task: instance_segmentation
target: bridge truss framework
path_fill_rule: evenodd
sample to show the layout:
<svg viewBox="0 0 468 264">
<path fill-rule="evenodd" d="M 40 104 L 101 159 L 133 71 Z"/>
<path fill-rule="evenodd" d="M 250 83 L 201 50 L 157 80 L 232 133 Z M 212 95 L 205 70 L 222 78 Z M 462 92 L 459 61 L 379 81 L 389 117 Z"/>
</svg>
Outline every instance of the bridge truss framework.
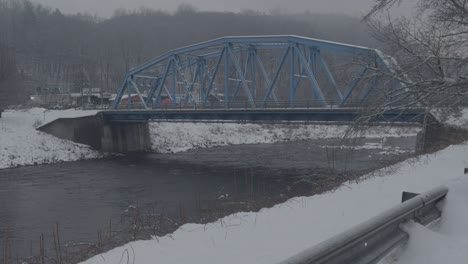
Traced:
<svg viewBox="0 0 468 264">
<path fill-rule="evenodd" d="M 113 103 L 113 109 L 126 108 L 152 109 L 169 108 L 186 108 L 190 109 L 211 108 L 248 108 L 257 109 L 281 107 L 292 108 L 303 108 L 306 101 L 308 107 L 347 106 L 359 105 L 366 101 L 370 93 L 379 85 L 379 76 L 376 72 L 391 72 L 393 67 L 378 50 L 322 40 L 295 36 L 248 36 L 246 37 L 225 37 L 170 51 L 128 72 Z"/>
</svg>

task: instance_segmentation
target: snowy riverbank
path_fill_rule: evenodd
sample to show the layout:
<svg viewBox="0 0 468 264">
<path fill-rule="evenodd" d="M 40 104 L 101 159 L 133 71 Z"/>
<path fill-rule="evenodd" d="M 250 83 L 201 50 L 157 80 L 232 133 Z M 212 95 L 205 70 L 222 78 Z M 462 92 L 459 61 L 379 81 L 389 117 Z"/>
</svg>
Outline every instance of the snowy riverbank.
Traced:
<svg viewBox="0 0 468 264">
<path fill-rule="evenodd" d="M 133 263 L 191 263 L 276 263 L 347 229 L 399 203 L 402 191 L 423 192 L 446 183 L 451 189 L 440 228 L 445 226 L 453 233 L 460 229 L 466 230 L 465 222 L 454 214 L 464 201 L 460 201 L 460 187 L 466 192 L 468 181 L 463 174 L 463 170 L 468 164 L 468 144 L 456 146 L 451 146 L 439 152 L 406 161 L 386 169 L 380 170 L 381 175 L 374 175 L 359 183 L 349 182 L 333 192 L 309 197 L 296 198 L 269 209 L 264 209 L 257 213 L 239 213 L 226 217 L 208 225 L 186 224 L 169 236 L 155 238 L 148 241 L 137 241 L 115 249 L 84 262 L 88 264 L 107 263 L 119 263 L 121 259 L 129 259 Z M 408 249 L 413 249 L 418 241 L 418 230 L 413 228 L 411 232 L 416 234 Z M 466 235 L 457 237 L 464 240 L 462 245 L 466 244 Z M 465 252 L 458 250 L 457 254 L 467 257 Z M 444 247 L 447 252 L 458 249 Z M 449 235 L 445 240 L 453 240 Z M 435 248 L 431 254 L 436 254 Z M 410 262 L 414 263 L 428 263 L 426 262 Z"/>
<path fill-rule="evenodd" d="M 350 127 L 346 125 L 322 125 L 300 124 L 247 124 L 225 123 L 182 123 L 160 122 L 150 122 L 150 135 L 152 143 L 152 150 L 158 153 L 174 153 L 186 151 L 193 149 L 245 144 L 259 144 L 314 139 L 342 138 Z M 406 137 L 415 136 L 422 130 L 417 127 L 370 127 L 363 133 L 358 133 L 352 136 L 371 138 L 400 137 Z"/>
<path fill-rule="evenodd" d="M 188 123 L 150 122 L 149 126 L 153 151 L 157 153 L 175 153 L 194 149 L 244 144 L 261 144 L 310 139 L 331 138 L 342 138 L 348 129 L 348 126 L 340 125 L 261 124 L 209 123 Z M 53 163 L 64 161 L 72 161 L 102 157 L 100 153 L 87 146 L 60 139 L 35 130 L 35 128 L 59 118 L 76 117 L 94 115 L 98 111 L 64 110 L 48 110 L 40 108 L 35 108 L 27 110 L 9 110 L 5 112 L 0 120 L 0 169 L 20 166 Z M 394 127 L 390 128 L 372 127 L 364 134 L 357 134 L 369 138 L 397 137 L 414 136 L 421 130 L 416 127 Z"/>
<path fill-rule="evenodd" d="M 5 111 L 0 119 L 0 169 L 21 166 L 52 163 L 64 161 L 73 161 L 85 159 L 89 159 L 101 157 L 101 154 L 87 146 L 60 139 L 36 130 L 35 128 L 41 125 L 62 117 L 75 117 L 92 115 L 96 114 L 96 111 L 64 110 L 48 110 L 40 108 L 35 108 L 27 110 L 9 110 Z"/>
<path fill-rule="evenodd" d="M 462 129 L 468 130 L 468 108 L 462 108 L 464 109 L 460 109 L 457 111 L 451 111 L 449 112 L 441 110 L 435 110 L 431 111 L 434 116 L 438 121 L 443 123 L 443 124 L 457 128 Z"/>
</svg>

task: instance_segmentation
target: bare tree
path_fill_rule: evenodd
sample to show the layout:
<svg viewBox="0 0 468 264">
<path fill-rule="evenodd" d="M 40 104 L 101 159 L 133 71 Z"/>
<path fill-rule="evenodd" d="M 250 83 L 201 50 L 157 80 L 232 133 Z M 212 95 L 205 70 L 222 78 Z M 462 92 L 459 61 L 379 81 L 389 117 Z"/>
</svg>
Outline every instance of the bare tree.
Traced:
<svg viewBox="0 0 468 264">
<path fill-rule="evenodd" d="M 416 7 L 416 15 L 412 17 L 392 17 L 390 9 L 393 5 L 400 4 L 400 0 L 376 0 L 375 6 L 365 18 L 370 26 L 374 37 L 383 44 L 387 52 L 396 58 L 399 63 L 399 67 L 394 67 L 390 72 L 381 72 L 374 68 L 374 73 L 388 76 L 390 80 L 399 84 L 396 88 L 387 90 L 380 99 L 377 109 L 373 109 L 374 113 L 390 108 L 404 108 L 417 106 L 434 107 L 443 106 L 447 107 L 459 105 L 466 102 L 468 95 L 468 0 L 419 0 Z"/>
</svg>

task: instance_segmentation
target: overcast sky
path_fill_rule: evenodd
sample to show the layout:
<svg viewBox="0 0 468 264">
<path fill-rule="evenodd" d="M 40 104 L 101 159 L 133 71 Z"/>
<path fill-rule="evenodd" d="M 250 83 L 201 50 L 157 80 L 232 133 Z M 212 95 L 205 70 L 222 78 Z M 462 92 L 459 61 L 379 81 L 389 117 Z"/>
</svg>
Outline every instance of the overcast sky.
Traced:
<svg viewBox="0 0 468 264">
<path fill-rule="evenodd" d="M 180 3 L 189 3 L 195 6 L 200 10 L 233 11 L 237 12 L 243 9 L 253 9 L 263 11 L 268 11 L 274 9 L 280 9 L 291 12 L 301 12 L 307 10 L 316 13 L 343 13 L 358 16 L 368 11 L 374 0 L 184 0 L 89 0 L 32 0 L 54 8 L 59 8 L 62 12 L 67 13 L 86 12 L 92 14 L 96 14 L 102 17 L 108 17 L 112 15 L 114 10 L 118 8 L 133 9 L 138 9 L 143 6 L 170 11 L 174 11 Z"/>
</svg>

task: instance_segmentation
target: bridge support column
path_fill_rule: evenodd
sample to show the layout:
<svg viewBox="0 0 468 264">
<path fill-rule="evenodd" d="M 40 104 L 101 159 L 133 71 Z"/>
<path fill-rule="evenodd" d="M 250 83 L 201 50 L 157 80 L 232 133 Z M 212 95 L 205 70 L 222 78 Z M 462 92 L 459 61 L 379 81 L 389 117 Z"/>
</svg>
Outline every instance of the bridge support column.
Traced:
<svg viewBox="0 0 468 264">
<path fill-rule="evenodd" d="M 113 123 L 107 123 L 103 124 L 101 138 L 101 150 L 105 152 L 115 152 L 119 153 L 140 152 L 145 152 L 150 150 L 151 146 L 148 123 L 146 122 L 117 122 Z"/>
</svg>

